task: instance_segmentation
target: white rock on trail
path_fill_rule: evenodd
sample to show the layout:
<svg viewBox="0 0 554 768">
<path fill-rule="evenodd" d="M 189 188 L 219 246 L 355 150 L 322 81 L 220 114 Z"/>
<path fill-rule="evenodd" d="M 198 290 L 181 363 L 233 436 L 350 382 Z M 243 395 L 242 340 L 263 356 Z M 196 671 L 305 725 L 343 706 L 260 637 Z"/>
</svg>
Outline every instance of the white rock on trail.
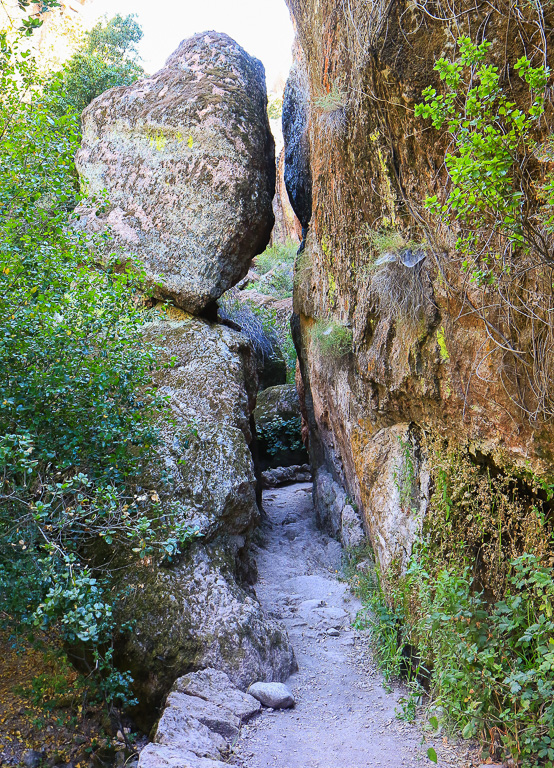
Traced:
<svg viewBox="0 0 554 768">
<path fill-rule="evenodd" d="M 289 690 L 283 683 L 265 682 L 257 682 L 249 687 L 248 692 L 265 706 L 275 709 L 286 709 L 294 706 L 295 700 L 292 694 Z"/>
</svg>

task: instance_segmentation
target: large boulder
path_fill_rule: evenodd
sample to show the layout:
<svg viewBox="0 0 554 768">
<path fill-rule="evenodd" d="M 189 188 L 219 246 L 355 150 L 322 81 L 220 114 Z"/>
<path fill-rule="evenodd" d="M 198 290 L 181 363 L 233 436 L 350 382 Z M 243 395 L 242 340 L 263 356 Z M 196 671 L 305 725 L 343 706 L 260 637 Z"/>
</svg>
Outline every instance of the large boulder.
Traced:
<svg viewBox="0 0 554 768">
<path fill-rule="evenodd" d="M 275 183 L 274 142 L 269 128 L 264 68 L 227 35 L 207 31 L 182 42 L 157 74 L 128 86 L 113 88 L 95 99 L 82 114 L 83 140 L 76 161 L 83 185 L 92 196 L 100 196 L 107 189 L 109 205 L 80 208 L 81 225 L 89 232 L 111 231 L 114 240 L 105 244 L 101 257 L 115 251 L 124 262 L 135 258 L 143 266 L 148 280 L 158 296 L 171 297 L 177 305 L 196 315 L 247 274 L 251 259 L 267 247 L 274 220 L 272 205 Z"/>
<path fill-rule="evenodd" d="M 309 105 L 309 89 L 306 72 L 299 58 L 290 73 L 286 84 L 283 100 L 282 125 L 285 144 L 284 169 L 284 182 L 291 205 L 302 226 L 302 235 L 304 240 L 312 212 L 312 179 L 310 157 L 310 146 L 308 125 Z"/>
<path fill-rule="evenodd" d="M 285 680 L 295 667 L 294 655 L 284 629 L 264 614 L 251 585 L 254 575 L 248 557 L 249 537 L 260 516 L 256 500 L 257 485 L 250 445 L 253 438 L 251 419 L 257 386 L 254 356 L 245 338 L 238 332 L 169 310 L 175 319 L 154 321 L 146 331 L 146 343 L 158 349 L 160 366 L 153 376 L 159 391 L 169 397 L 170 417 L 163 420 L 157 455 L 139 479 L 144 498 L 155 494 L 164 509 L 176 511 L 177 522 L 200 533 L 172 562 L 156 562 L 154 558 L 144 558 L 125 579 L 124 596 L 118 607 L 118 620 L 123 624 L 131 621 L 133 629 L 120 638 L 117 648 L 117 661 L 132 673 L 140 706 L 136 716 L 142 725 L 149 727 L 165 694 L 178 676 L 210 666 L 226 673 L 235 685 L 245 688 L 257 679 Z"/>
</svg>

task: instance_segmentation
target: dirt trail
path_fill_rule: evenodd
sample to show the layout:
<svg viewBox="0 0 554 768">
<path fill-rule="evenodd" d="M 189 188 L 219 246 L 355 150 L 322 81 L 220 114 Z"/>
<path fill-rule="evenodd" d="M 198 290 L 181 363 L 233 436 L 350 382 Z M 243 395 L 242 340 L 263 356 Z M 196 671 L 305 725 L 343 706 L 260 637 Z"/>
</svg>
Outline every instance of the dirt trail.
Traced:
<svg viewBox="0 0 554 768">
<path fill-rule="evenodd" d="M 232 762 L 243 768 L 402 768 L 433 765 L 426 756 L 427 748 L 433 745 L 439 755 L 439 768 L 470 765 L 461 752 L 439 739 L 429 739 L 422 745 L 422 731 L 416 726 L 398 720 L 394 715 L 403 691 L 387 693 L 369 652 L 367 636 L 352 629 L 351 624 L 361 604 L 350 593 L 346 584 L 338 579 L 341 566 L 341 550 L 339 545 L 316 528 L 309 483 L 264 492 L 264 506 L 270 522 L 265 528 L 262 545 L 255 551 L 259 572 L 257 594 L 265 609 L 285 623 L 295 650 L 300 670 L 287 681 L 297 701 L 295 709 L 274 712 L 267 710 L 243 729 L 235 746 Z"/>
</svg>

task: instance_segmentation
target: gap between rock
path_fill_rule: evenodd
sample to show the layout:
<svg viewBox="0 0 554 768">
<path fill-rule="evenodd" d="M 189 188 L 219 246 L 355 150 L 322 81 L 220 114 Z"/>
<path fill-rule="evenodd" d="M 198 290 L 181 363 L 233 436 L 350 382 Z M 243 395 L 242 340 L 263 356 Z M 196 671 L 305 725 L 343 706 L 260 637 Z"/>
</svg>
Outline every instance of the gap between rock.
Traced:
<svg viewBox="0 0 554 768">
<path fill-rule="evenodd" d="M 383 679 L 371 656 L 367 634 L 353 629 L 352 624 L 360 605 L 344 581 L 339 580 L 341 569 L 341 546 L 316 527 L 310 484 L 303 483 L 263 492 L 263 501 L 268 521 L 262 529 L 259 543 L 253 550 L 259 573 L 256 591 L 264 610 L 285 624 L 296 654 L 299 670 L 286 682 L 296 698 L 296 708 L 276 711 L 266 710 L 242 727 L 229 762 L 241 768 L 405 768 L 420 765 L 432 765 L 425 753 L 433 745 L 439 755 L 439 767 L 468 765 L 460 750 L 433 739 L 423 743 L 419 726 L 400 721 L 394 716 L 403 692 L 399 688 L 388 695 L 382 685 Z"/>
</svg>

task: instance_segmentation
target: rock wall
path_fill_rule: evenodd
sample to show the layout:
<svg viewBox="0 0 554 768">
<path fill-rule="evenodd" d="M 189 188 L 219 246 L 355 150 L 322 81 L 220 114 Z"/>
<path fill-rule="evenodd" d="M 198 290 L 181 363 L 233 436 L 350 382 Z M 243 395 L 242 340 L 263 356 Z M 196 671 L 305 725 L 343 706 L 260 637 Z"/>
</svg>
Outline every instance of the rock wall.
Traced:
<svg viewBox="0 0 554 768">
<path fill-rule="evenodd" d="M 83 113 L 83 143 L 76 161 L 83 185 L 93 196 L 107 191 L 108 201 L 88 200 L 80 208 L 80 226 L 87 232 L 106 235 L 95 240 L 99 263 L 110 259 L 112 252 L 122 262 L 139 261 L 155 294 L 169 300 L 166 307 L 159 306 L 144 333 L 144 344 L 156 348 L 159 366 L 153 374 L 156 387 L 167 399 L 169 412 L 159 416 L 160 441 L 154 458 L 140 477 L 135 499 L 147 515 L 158 502 L 174 516 L 177 541 L 181 528 L 196 532 L 194 538 L 164 560 L 144 556 L 136 566 L 129 551 L 116 553 L 123 565 L 134 565 L 114 587 L 121 596 L 116 605 L 118 623 L 126 630 L 116 638 L 116 663 L 131 672 L 139 705 L 134 716 L 148 730 L 158 715 L 158 708 L 177 677 L 210 667 L 243 689 L 257 680 L 284 681 L 297 666 L 285 629 L 263 612 L 253 588 L 257 572 L 249 554 L 250 539 L 259 520 L 260 474 L 254 463 L 256 437 L 253 418 L 258 382 L 255 356 L 246 337 L 226 326 L 194 317 L 201 313 L 214 317 L 213 302 L 247 273 L 251 259 L 267 246 L 273 224 L 272 199 L 275 186 L 274 142 L 269 129 L 264 67 L 227 36 L 208 31 L 183 42 L 158 74 L 127 87 L 114 88 L 97 98 Z"/>
<path fill-rule="evenodd" d="M 284 629 L 263 613 L 252 586 L 256 573 L 248 553 L 249 539 L 259 519 L 256 479 L 251 447 L 254 438 L 252 416 L 258 383 L 253 352 L 243 335 L 226 327 L 191 318 L 171 309 L 169 319 L 154 321 L 146 331 L 145 342 L 157 348 L 160 367 L 153 377 L 160 392 L 169 398 L 170 414 L 160 424 L 162 438 L 157 458 L 140 479 L 143 495 L 157 495 L 165 508 L 176 509 L 179 522 L 200 534 L 174 561 L 160 564 L 146 557 L 125 581 L 125 597 L 117 609 L 120 623 L 131 621 L 133 629 L 118 642 L 117 657 L 122 667 L 131 670 L 140 703 L 139 719 L 150 726 L 159 705 L 177 676 L 211 666 L 226 673 L 235 684 L 244 688 L 256 680 L 285 680 L 295 668 L 294 655 Z"/>
<path fill-rule="evenodd" d="M 522 403 L 507 356 L 492 343 L 487 327 L 468 307 L 476 298 L 453 253 L 458 232 L 438 225 L 423 205 L 426 196 L 436 194 L 443 200 L 448 184 L 444 163 L 447 139 L 413 114 L 425 86 L 441 87 L 433 67 L 437 58 L 454 54 L 456 37 L 464 33 L 490 39 L 492 59 L 513 68 L 538 23 L 531 13 L 516 20 L 495 6 L 475 7 L 459 2 L 455 22 L 450 8 L 409 3 L 367 3 L 363 0 L 287 0 L 297 31 L 298 61 L 287 87 L 291 108 L 284 110 L 287 170 L 291 201 L 303 224 L 310 220 L 304 253 L 297 259 L 293 327 L 300 358 L 310 432 L 310 452 L 316 475 L 314 495 L 320 516 L 336 534 L 347 495 L 363 515 L 365 528 L 384 569 L 394 560 L 405 561 L 428 504 L 432 481 L 428 444 L 435 439 L 460 447 L 494 468 L 551 477 L 554 468 L 552 448 L 553 429 L 550 421 L 529 419 L 517 403 Z M 370 232 L 385 228 L 428 245 L 423 262 L 387 265 L 383 276 L 399 285 L 400 293 L 418 292 L 418 323 L 407 322 L 382 309 L 372 285 Z M 321 327 L 327 323 L 325 332 L 347 340 L 349 347 L 321 343 Z M 552 19 L 544 17 L 547 33 Z M 542 60 L 535 49 L 535 65 Z"/>
</svg>

